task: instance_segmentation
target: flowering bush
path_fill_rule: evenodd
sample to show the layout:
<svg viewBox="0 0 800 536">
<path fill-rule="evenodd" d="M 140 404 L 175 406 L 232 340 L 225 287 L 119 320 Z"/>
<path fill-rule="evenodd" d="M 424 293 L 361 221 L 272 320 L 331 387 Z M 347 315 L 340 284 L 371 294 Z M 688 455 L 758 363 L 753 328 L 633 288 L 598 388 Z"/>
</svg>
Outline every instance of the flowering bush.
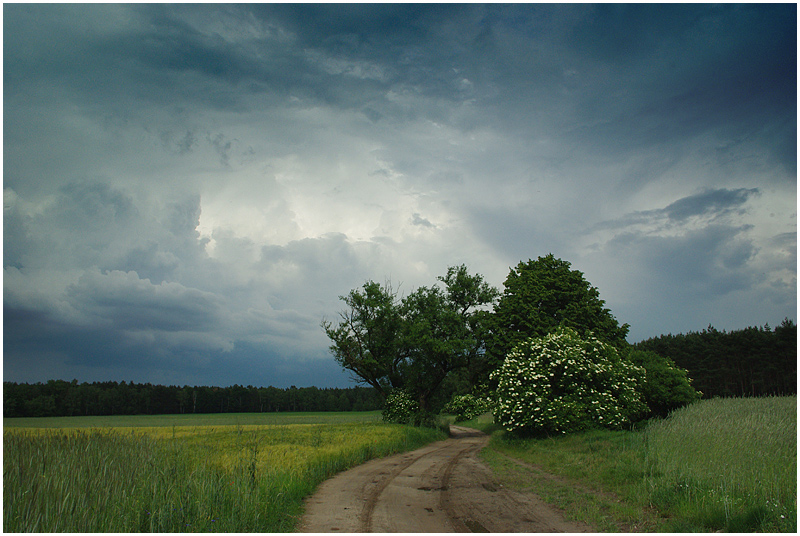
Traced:
<svg viewBox="0 0 800 536">
<path fill-rule="evenodd" d="M 491 377 L 498 382 L 496 420 L 508 430 L 520 434 L 545 434 L 570 432 L 595 427 L 618 428 L 630 423 L 648 411 L 639 390 L 644 377 L 644 370 L 621 358 L 615 348 L 592 337 L 582 338 L 572 328 L 559 328 L 547 336 L 529 339 L 515 347 L 507 356 L 501 367 L 492 373 Z"/>
<path fill-rule="evenodd" d="M 419 408 L 417 402 L 413 399 L 409 393 L 403 390 L 398 389 L 393 391 L 387 396 L 382 413 L 383 421 L 388 423 L 409 424 L 413 424 L 417 416 Z"/>
<path fill-rule="evenodd" d="M 444 407 L 443 411 L 456 416 L 455 422 L 459 422 L 473 419 L 491 410 L 492 406 L 491 401 L 487 399 L 474 396 L 469 393 L 464 395 L 454 395 L 450 402 Z"/>
</svg>

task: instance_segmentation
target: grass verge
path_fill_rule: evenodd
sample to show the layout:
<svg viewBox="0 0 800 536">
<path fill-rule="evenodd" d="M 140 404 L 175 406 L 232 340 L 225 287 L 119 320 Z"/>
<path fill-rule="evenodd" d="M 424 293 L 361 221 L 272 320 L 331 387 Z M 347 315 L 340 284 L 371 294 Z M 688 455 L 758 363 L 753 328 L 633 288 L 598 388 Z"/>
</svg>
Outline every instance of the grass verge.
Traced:
<svg viewBox="0 0 800 536">
<path fill-rule="evenodd" d="M 796 397 L 769 397 L 757 399 L 718 399 L 700 402 L 676 412 L 668 419 L 656 421 L 639 431 L 613 431 L 599 430 L 542 439 L 515 439 L 500 431 L 494 431 L 488 448 L 480 453 L 483 459 L 506 485 L 535 493 L 564 512 L 566 518 L 588 523 L 600 531 L 735 532 L 796 532 L 796 420 L 797 414 Z M 483 416 L 483 422 L 468 421 L 461 424 L 492 432 L 492 427 Z"/>
</svg>

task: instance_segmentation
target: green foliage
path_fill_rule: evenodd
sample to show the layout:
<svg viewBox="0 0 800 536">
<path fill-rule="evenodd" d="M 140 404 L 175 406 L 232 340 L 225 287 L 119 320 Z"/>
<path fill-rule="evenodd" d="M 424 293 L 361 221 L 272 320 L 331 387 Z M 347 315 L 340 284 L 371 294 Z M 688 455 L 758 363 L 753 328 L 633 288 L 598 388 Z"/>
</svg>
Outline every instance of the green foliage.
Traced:
<svg viewBox="0 0 800 536">
<path fill-rule="evenodd" d="M 399 369 L 403 359 L 401 333 L 403 322 L 396 294 L 388 283 L 382 287 L 373 281 L 368 281 L 362 286 L 363 290 L 354 289 L 346 296 L 339 296 L 349 308 L 339 313 L 340 319 L 337 325 L 324 319 L 321 325 L 332 342 L 330 350 L 337 362 L 344 368 L 353 372 L 359 378 L 379 391 L 385 396 L 394 388 L 402 387 L 402 377 Z"/>
<path fill-rule="evenodd" d="M 474 419 L 483 414 L 491 411 L 493 406 L 490 400 L 485 398 L 477 397 L 471 394 L 455 395 L 443 409 L 443 411 L 455 416 L 455 422 L 461 422 Z"/>
<path fill-rule="evenodd" d="M 3 382 L 3 417 L 36 417 L 40 418 L 74 416 L 124 415 L 255 413 L 334 411 L 356 411 L 377 410 L 382 406 L 383 398 L 375 389 L 358 386 L 346 388 L 289 387 L 285 388 L 232 385 L 227 387 L 209 386 L 170 386 L 109 381 L 88 383 L 68 382 L 61 380 L 50 380 L 45 383 L 30 384 L 11 382 Z"/>
<path fill-rule="evenodd" d="M 700 399 L 701 394 L 692 387 L 691 380 L 684 369 L 679 368 L 669 359 L 648 351 L 632 350 L 628 355 L 628 360 L 634 364 L 645 369 L 645 379 L 641 387 L 641 391 L 652 416 L 666 417 L 670 412 Z"/>
<path fill-rule="evenodd" d="M 382 414 L 384 422 L 400 424 L 413 424 L 419 412 L 419 407 L 417 403 L 407 391 L 398 389 L 391 392 L 387 397 Z"/>
<path fill-rule="evenodd" d="M 596 427 L 619 428 L 630 424 L 647 411 L 646 407 L 638 390 L 644 378 L 644 370 L 622 359 L 614 347 L 592 337 L 582 338 L 572 328 L 559 328 L 545 337 L 531 339 L 518 345 L 507 357 L 502 366 L 491 377 L 498 382 L 496 418 L 506 429 L 519 435 L 565 433 Z"/>
<path fill-rule="evenodd" d="M 405 387 L 414 393 L 422 413 L 434 412 L 441 408 L 433 406 L 434 398 L 445 380 L 455 371 L 468 369 L 474 361 L 480 359 L 483 347 L 485 311 L 478 309 L 493 302 L 497 292 L 483 281 L 480 275 L 471 276 L 465 266 L 449 267 L 446 276 L 438 278 L 445 287 L 421 287 L 403 299 L 402 308 L 404 323 L 404 344 L 407 358 L 403 365 Z"/>
<path fill-rule="evenodd" d="M 487 340 L 487 351 L 490 369 L 496 369 L 511 350 L 522 341 L 534 337 L 543 337 L 559 326 L 571 327 L 584 337 L 591 332 L 593 336 L 607 343 L 620 347 L 627 345 L 626 338 L 629 326 L 625 324 L 620 325 L 600 298 L 597 288 L 591 286 L 580 271 L 570 269 L 571 264 L 550 254 L 535 261 L 521 262 L 511 270 L 505 282 L 503 294 L 495 308 L 492 320 L 492 335 Z"/>
<path fill-rule="evenodd" d="M 469 274 L 465 265 L 448 268 L 447 275 L 438 278 L 444 287 L 420 287 L 401 300 L 397 300 L 389 285 L 383 288 L 372 282 L 365 284 L 362 291 L 354 290 L 346 297 L 341 297 L 350 308 L 341 313 L 338 325 L 323 320 L 322 327 L 333 343 L 330 348 L 337 361 L 345 368 L 354 372 L 360 380 L 373 386 L 387 396 L 394 389 L 402 389 L 411 395 L 416 404 L 414 424 L 430 421 L 429 415 L 436 412 L 443 402 L 440 392 L 445 381 L 456 371 L 468 369 L 482 358 L 486 330 L 484 326 L 488 313 L 483 307 L 491 305 L 498 292 L 484 282 L 482 276 Z"/>
</svg>

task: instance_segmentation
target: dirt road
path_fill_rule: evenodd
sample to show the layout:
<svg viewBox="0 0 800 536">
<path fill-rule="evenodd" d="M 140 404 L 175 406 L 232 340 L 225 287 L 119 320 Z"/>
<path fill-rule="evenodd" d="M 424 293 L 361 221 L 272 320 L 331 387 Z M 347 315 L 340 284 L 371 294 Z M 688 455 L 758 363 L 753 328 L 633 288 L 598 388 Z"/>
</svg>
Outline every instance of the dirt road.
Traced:
<svg viewBox="0 0 800 536">
<path fill-rule="evenodd" d="M 561 514 L 535 496 L 506 489 L 492 477 L 490 470 L 478 460 L 477 453 L 488 443 L 488 436 L 469 428 L 451 427 L 451 438 L 414 451 L 371 461 L 339 474 L 322 484 L 306 504 L 306 513 L 300 524 L 300 532 L 328 533 L 333 532 L 589 532 L 591 527 L 564 520 Z"/>
</svg>

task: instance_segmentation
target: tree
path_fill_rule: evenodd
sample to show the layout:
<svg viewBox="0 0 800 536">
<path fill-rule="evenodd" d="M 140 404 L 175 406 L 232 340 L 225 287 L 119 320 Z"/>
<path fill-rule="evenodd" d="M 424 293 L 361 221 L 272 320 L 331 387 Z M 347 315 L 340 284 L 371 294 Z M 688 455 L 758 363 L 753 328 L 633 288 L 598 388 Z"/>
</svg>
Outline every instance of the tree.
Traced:
<svg viewBox="0 0 800 536">
<path fill-rule="evenodd" d="M 388 282 L 382 287 L 373 281 L 368 281 L 363 285 L 362 290 L 354 289 L 348 295 L 339 297 L 350 308 L 339 313 L 340 319 L 338 325 L 324 319 L 321 325 L 332 342 L 330 350 L 338 364 L 354 373 L 361 382 L 371 385 L 385 398 L 393 388 L 403 387 L 400 366 L 404 358 L 401 346 L 402 319 L 396 294 Z"/>
<path fill-rule="evenodd" d="M 586 280 L 582 272 L 570 269 L 571 264 L 550 254 L 535 261 L 520 262 L 516 268 L 512 268 L 504 284 L 504 291 L 494 311 L 491 323 L 491 333 L 487 340 L 488 365 L 490 369 L 497 369 L 510 351 L 519 343 L 530 338 L 543 337 L 560 326 L 570 327 L 584 337 L 590 333 L 600 340 L 620 348 L 627 346 L 626 338 L 629 324 L 620 325 L 599 297 L 599 291 Z"/>
<path fill-rule="evenodd" d="M 756 396 L 797 394 L 796 376 L 797 372 L 797 327 L 791 320 L 787 319 L 773 331 L 767 324 L 763 328 L 753 327 L 728 332 L 716 330 L 712 325 L 700 332 L 673 335 L 669 334 L 639 342 L 634 345 L 635 350 L 651 351 L 668 358 L 679 367 L 686 369 L 693 382 L 693 387 L 701 391 L 705 398 L 720 396 Z"/>
<path fill-rule="evenodd" d="M 483 355 L 485 330 L 483 324 L 486 318 L 486 311 L 480 308 L 493 304 L 498 292 L 482 280 L 482 276 L 469 274 L 466 266 L 449 267 L 446 275 L 438 278 L 445 287 L 422 287 L 405 298 L 401 304 L 405 321 L 404 344 L 407 358 L 404 362 L 405 386 L 415 395 L 420 415 L 432 410 L 432 398 L 437 392 L 446 378 L 453 372 L 467 369 Z M 446 400 L 438 400 L 442 405 Z"/>
<path fill-rule="evenodd" d="M 445 379 L 454 371 L 468 367 L 482 356 L 484 349 L 485 320 L 488 314 L 486 310 L 496 299 L 497 291 L 487 284 L 479 274 L 470 275 L 466 266 L 449 267 L 446 275 L 437 279 L 445 286 L 421 287 L 399 301 L 389 285 L 382 287 L 371 281 L 341 298 L 350 308 L 340 315 L 339 324 L 323 321 L 322 327 L 333 343 L 330 349 L 339 364 L 357 375 L 360 381 L 373 386 L 386 397 L 395 389 L 404 389 L 417 405 L 415 425 L 440 402 L 436 397 Z"/>
</svg>

